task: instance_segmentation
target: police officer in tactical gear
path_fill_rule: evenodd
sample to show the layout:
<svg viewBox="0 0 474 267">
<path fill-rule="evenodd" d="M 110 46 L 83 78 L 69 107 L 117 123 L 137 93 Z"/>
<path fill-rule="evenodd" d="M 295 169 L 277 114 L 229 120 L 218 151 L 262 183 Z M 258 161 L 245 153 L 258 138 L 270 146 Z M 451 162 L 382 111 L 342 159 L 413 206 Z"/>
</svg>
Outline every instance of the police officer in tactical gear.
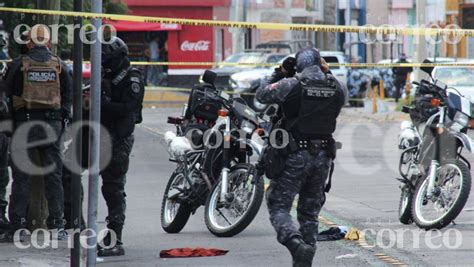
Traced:
<svg viewBox="0 0 474 267">
<path fill-rule="evenodd" d="M 115 232 L 117 239 L 116 245 L 109 249 L 99 246 L 98 255 L 103 257 L 124 255 L 124 250 L 122 244 L 122 231 L 125 220 L 126 198 L 125 189 L 126 177 L 129 167 L 130 156 L 134 140 L 134 134 L 135 124 L 142 122 L 141 111 L 144 94 L 144 84 L 141 72 L 137 69 L 130 66 L 127 46 L 120 38 L 112 37 L 110 44 L 104 44 L 102 48 L 102 63 L 104 79 L 102 86 L 102 111 L 101 118 L 103 126 L 108 130 L 111 136 L 111 148 L 107 148 L 101 145 L 101 149 L 112 153 L 111 162 L 100 172 L 103 180 L 102 192 L 108 208 L 107 227 Z M 109 231 L 103 242 L 105 246 L 109 246 L 112 236 Z"/>
<path fill-rule="evenodd" d="M 71 113 L 72 96 L 71 79 L 67 71 L 63 71 L 68 67 L 48 49 L 51 45 L 49 27 L 39 24 L 31 28 L 28 45 L 29 51 L 25 54 L 15 59 L 9 68 L 6 80 L 7 96 L 12 102 L 12 116 L 14 131 L 14 136 L 23 134 L 29 145 L 12 143 L 11 151 L 13 179 L 9 210 L 10 228 L 9 238 L 5 238 L 5 241 L 12 241 L 12 236 L 16 230 L 26 227 L 26 219 L 30 193 L 30 181 L 33 177 L 24 163 L 28 162 L 37 166 L 42 173 L 37 174 L 44 177 L 46 199 L 48 203 L 49 215 L 46 222 L 48 228 L 58 230 L 58 238 L 64 240 L 67 236 L 63 228 L 63 190 L 61 181 L 62 171 L 62 157 L 60 141 L 65 119 L 69 120 Z M 27 129 L 27 133 L 16 131 L 24 124 Z"/>
<path fill-rule="evenodd" d="M 6 197 L 6 188 L 9 182 L 8 164 L 9 158 L 9 138 L 5 130 L 0 128 L 0 233 L 4 231 L 9 229 L 9 223 L 6 217 L 6 210 L 8 203 Z M 8 100 L 6 97 L 6 91 L 5 82 L 3 78 L 6 71 L 6 67 L 5 63 L 1 63 L 0 78 L 0 122 L 4 122 L 9 119 L 10 115 L 9 109 L 10 109 Z M 3 38 L 3 34 L 2 36 L 0 38 Z"/>
<path fill-rule="evenodd" d="M 330 73 L 327 65 L 316 48 L 306 48 L 296 54 L 296 59 L 288 58 L 262 85 L 257 91 L 256 97 L 260 102 L 269 104 L 274 103 L 279 104 L 282 110 L 281 128 L 289 133 L 289 141 L 287 146 L 278 152 L 284 159 L 284 169 L 278 175 L 274 175 L 267 192 L 267 202 L 271 222 L 277 233 L 278 241 L 288 248 L 292 256 L 294 266 L 311 266 L 316 249 L 316 240 L 318 232 L 318 216 L 325 201 L 326 182 L 332 166 L 332 161 L 335 157 L 335 142 L 332 135 L 336 127 L 336 120 L 344 103 L 344 96 L 341 85 Z M 299 223 L 299 227 L 293 222 L 290 212 L 296 194 L 299 194 L 297 209 L 297 219 Z"/>
</svg>

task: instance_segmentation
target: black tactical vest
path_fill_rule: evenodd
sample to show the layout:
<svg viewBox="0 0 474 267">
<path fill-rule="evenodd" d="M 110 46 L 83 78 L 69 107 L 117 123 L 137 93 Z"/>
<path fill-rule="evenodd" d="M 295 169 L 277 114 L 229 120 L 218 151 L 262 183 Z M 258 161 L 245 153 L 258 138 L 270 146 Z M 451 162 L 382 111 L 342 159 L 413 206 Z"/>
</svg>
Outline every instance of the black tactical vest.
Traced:
<svg viewBox="0 0 474 267">
<path fill-rule="evenodd" d="M 336 119 L 339 114 L 342 107 L 340 99 L 342 97 L 339 89 L 338 89 L 334 78 L 331 77 L 324 80 L 318 80 L 302 79 L 293 92 L 298 92 L 290 94 L 288 100 L 283 105 L 283 110 L 285 118 L 285 128 L 297 138 L 312 139 L 327 138 L 331 137 L 336 127 Z"/>
</svg>

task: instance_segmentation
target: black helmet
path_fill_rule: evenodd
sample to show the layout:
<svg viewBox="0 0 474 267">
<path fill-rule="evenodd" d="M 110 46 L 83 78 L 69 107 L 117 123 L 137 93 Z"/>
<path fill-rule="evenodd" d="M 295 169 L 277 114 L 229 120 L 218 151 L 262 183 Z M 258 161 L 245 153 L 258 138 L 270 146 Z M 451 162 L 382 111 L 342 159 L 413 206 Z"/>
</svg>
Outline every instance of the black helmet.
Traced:
<svg viewBox="0 0 474 267">
<path fill-rule="evenodd" d="M 295 57 L 296 59 L 296 71 L 300 73 L 301 72 L 306 68 L 314 65 L 321 66 L 321 57 L 318 49 L 314 48 L 306 48 L 302 50 L 301 50 L 297 53 Z"/>
<path fill-rule="evenodd" d="M 106 72 L 114 72 L 119 69 L 123 67 L 123 63 L 128 55 L 128 48 L 124 41 L 117 37 L 111 37 L 111 40 L 107 43 L 102 45 L 102 65 Z"/>
<path fill-rule="evenodd" d="M 122 58 L 128 55 L 128 48 L 124 41 L 121 39 L 117 37 L 111 37 L 111 39 L 107 44 L 103 44 L 102 47 L 102 59 L 106 61 L 110 59 L 119 57 Z"/>
</svg>

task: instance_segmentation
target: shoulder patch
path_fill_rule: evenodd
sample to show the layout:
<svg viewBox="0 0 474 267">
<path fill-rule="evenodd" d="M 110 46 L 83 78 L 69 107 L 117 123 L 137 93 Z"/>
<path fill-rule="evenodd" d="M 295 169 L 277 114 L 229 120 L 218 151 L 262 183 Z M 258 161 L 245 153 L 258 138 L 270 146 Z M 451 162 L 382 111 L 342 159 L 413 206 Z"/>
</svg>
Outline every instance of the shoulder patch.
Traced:
<svg viewBox="0 0 474 267">
<path fill-rule="evenodd" d="M 135 82 L 134 81 L 131 85 L 131 88 L 132 92 L 137 94 L 140 93 L 141 87 L 139 83 Z"/>
<path fill-rule="evenodd" d="M 141 83 L 141 81 L 139 77 L 132 77 L 131 76 L 130 81 L 136 83 Z"/>
</svg>

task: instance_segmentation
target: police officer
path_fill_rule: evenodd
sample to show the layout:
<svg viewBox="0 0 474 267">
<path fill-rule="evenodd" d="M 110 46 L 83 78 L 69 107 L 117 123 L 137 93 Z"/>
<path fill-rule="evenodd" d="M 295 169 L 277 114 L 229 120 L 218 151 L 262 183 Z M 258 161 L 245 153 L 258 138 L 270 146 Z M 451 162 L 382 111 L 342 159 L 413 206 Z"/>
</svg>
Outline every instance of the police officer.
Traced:
<svg viewBox="0 0 474 267">
<path fill-rule="evenodd" d="M 26 146 L 20 143 L 13 143 L 11 148 L 13 180 L 9 211 L 9 217 L 11 226 L 9 236 L 5 241 L 12 241 L 12 236 L 16 230 L 26 227 L 27 208 L 29 203 L 31 174 L 27 168 L 26 162 L 34 164 L 43 172 L 46 198 L 48 203 L 49 215 L 46 222 L 48 228 L 58 230 L 58 239 L 65 239 L 67 235 L 63 228 L 63 190 L 61 181 L 62 171 L 62 157 L 60 141 L 64 121 L 70 118 L 72 97 L 71 80 L 65 64 L 48 49 L 51 45 L 49 27 L 39 24 L 32 27 L 29 38 L 28 47 L 29 51 L 24 55 L 17 58 L 13 61 L 7 75 L 6 86 L 8 91 L 7 96 L 12 102 L 12 117 L 14 125 L 14 135 L 26 134 L 25 138 L 29 144 L 38 143 L 33 146 Z M 23 124 L 27 129 L 27 133 L 17 131 Z M 31 163 L 32 159 L 37 160 Z"/>
<path fill-rule="evenodd" d="M 281 128 L 290 134 L 288 144 L 281 153 L 285 158 L 284 169 L 272 179 L 267 194 L 267 202 L 271 222 L 277 233 L 277 238 L 280 243 L 287 247 L 292 256 L 294 266 L 311 266 L 316 248 L 316 239 L 318 231 L 318 216 L 325 201 L 325 193 L 326 183 L 335 153 L 335 144 L 332 135 L 336 127 L 336 120 L 344 103 L 342 87 L 330 73 L 327 65 L 321 58 L 318 50 L 314 48 L 306 48 L 296 54 L 296 63 L 294 58 L 287 59 L 262 85 L 257 91 L 256 97 L 261 103 L 275 103 L 280 105 L 282 112 L 282 121 Z M 293 222 L 290 212 L 296 194 L 299 194 L 297 209 L 297 216 L 299 227 Z"/>
<path fill-rule="evenodd" d="M 9 149 L 9 137 L 7 136 L 6 129 L 2 129 L 0 126 L 0 232 L 2 232 L 9 229 L 9 223 L 6 217 L 6 208 L 8 204 L 6 197 L 6 188 L 9 182 L 8 163 L 9 157 L 8 153 Z M 0 72 L 2 77 L 0 79 L 0 122 L 4 122 L 9 119 L 10 115 L 9 109 L 10 109 L 8 101 L 5 94 L 6 93 L 5 82 L 3 79 L 4 74 L 6 70 L 6 66 L 5 63 L 1 63 L 2 65 L 2 69 Z"/>
<path fill-rule="evenodd" d="M 408 73 L 412 73 L 413 69 L 412 67 L 394 67 L 392 70 L 394 78 L 395 96 L 395 101 L 398 102 L 401 94 L 406 84 Z M 400 59 L 395 63 L 408 63 L 406 55 L 404 53 L 400 55 Z"/>
<path fill-rule="evenodd" d="M 130 61 L 128 57 L 128 47 L 120 38 L 112 37 L 109 44 L 104 44 L 102 48 L 102 64 L 104 75 L 102 90 L 102 111 L 101 118 L 102 124 L 108 131 L 111 137 L 111 148 L 104 147 L 101 143 L 101 153 L 111 152 L 111 162 L 100 172 L 103 182 L 102 193 L 108 207 L 107 228 L 115 232 L 117 239 L 115 245 L 111 248 L 105 248 L 99 245 L 98 253 L 100 257 L 125 255 L 122 240 L 122 232 L 125 220 L 126 198 L 125 189 L 126 177 L 129 167 L 129 160 L 134 141 L 134 134 L 135 124 L 141 122 L 141 110 L 144 93 L 144 84 L 141 72 L 137 69 L 130 66 Z M 113 235 L 109 232 L 103 241 L 104 246 L 109 246 Z"/>
</svg>

